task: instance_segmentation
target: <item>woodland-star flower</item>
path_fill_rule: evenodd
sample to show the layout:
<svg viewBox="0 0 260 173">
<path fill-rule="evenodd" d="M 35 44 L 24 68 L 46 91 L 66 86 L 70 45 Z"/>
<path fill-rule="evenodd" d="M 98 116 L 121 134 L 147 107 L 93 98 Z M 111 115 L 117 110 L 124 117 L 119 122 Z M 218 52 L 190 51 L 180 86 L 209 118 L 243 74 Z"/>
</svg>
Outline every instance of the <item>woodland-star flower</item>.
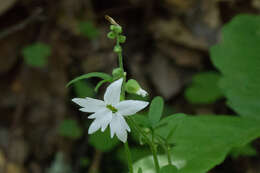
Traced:
<svg viewBox="0 0 260 173">
<path fill-rule="evenodd" d="M 101 130 L 103 133 L 109 124 L 111 138 L 113 138 L 114 134 L 123 142 L 126 142 L 127 138 L 127 131 L 130 132 L 130 129 L 124 117 L 132 115 L 145 108 L 149 103 L 144 101 L 132 100 L 128 100 L 120 101 L 121 88 L 123 80 L 122 78 L 112 83 L 108 86 L 104 95 L 104 101 L 87 97 L 85 98 L 75 98 L 71 100 L 81 106 L 80 111 L 84 112 L 93 113 L 87 118 L 94 119 L 89 128 L 88 133 L 92 134 L 101 128 Z"/>
</svg>

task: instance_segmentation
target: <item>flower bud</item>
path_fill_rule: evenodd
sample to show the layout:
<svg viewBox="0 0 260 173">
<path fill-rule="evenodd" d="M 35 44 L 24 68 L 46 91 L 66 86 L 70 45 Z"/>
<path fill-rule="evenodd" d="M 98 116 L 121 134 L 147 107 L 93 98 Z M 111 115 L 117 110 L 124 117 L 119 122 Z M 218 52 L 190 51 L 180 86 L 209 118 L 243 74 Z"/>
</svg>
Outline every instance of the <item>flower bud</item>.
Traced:
<svg viewBox="0 0 260 173">
<path fill-rule="evenodd" d="M 124 43 L 126 40 L 126 36 L 122 35 L 120 35 L 119 38 L 118 38 L 120 43 Z"/>
<path fill-rule="evenodd" d="M 114 48 L 114 52 L 118 53 L 122 52 L 122 49 L 120 45 L 116 45 Z"/>
<path fill-rule="evenodd" d="M 115 33 L 111 31 L 107 34 L 107 37 L 110 39 L 115 39 L 116 37 Z"/>
<path fill-rule="evenodd" d="M 112 71 L 112 75 L 114 79 L 117 79 L 122 77 L 124 73 L 122 69 L 120 68 L 116 68 Z"/>
<path fill-rule="evenodd" d="M 118 25 L 110 25 L 110 30 L 118 34 L 122 33 L 122 27 Z"/>
<path fill-rule="evenodd" d="M 147 96 L 149 94 L 144 90 L 142 89 L 137 81 L 133 79 L 131 79 L 127 81 L 126 86 L 126 90 L 128 93 L 135 94 L 139 95 L 143 97 Z"/>
</svg>

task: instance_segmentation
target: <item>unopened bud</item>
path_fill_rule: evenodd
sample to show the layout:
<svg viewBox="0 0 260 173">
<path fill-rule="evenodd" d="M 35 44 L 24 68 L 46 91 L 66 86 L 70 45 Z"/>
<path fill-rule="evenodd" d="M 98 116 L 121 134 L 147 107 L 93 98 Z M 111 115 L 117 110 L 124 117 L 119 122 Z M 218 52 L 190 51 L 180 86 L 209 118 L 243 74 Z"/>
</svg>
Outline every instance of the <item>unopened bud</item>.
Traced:
<svg viewBox="0 0 260 173">
<path fill-rule="evenodd" d="M 131 79 L 127 81 L 126 86 L 126 90 L 128 93 L 135 94 L 139 95 L 143 97 L 147 96 L 149 94 L 144 90 L 142 89 L 137 81 L 133 79 Z"/>
<path fill-rule="evenodd" d="M 114 79 L 116 79 L 121 78 L 124 74 L 123 70 L 120 68 L 116 68 L 112 71 L 112 75 Z"/>
</svg>

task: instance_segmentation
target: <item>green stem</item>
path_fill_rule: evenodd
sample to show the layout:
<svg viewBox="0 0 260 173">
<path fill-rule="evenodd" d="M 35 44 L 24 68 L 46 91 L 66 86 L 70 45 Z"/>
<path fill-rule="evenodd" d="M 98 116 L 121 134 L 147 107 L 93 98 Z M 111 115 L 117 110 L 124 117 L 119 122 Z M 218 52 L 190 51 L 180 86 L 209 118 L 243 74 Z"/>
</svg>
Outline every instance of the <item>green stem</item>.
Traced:
<svg viewBox="0 0 260 173">
<path fill-rule="evenodd" d="M 125 152 L 127 157 L 129 172 L 132 173 L 133 173 L 133 164 L 130 150 L 127 140 L 124 144 Z M 124 100 L 125 98 L 125 86 L 126 78 L 124 74 L 122 87 L 121 92 L 121 94 L 122 98 L 120 99 Z M 123 63 L 123 59 L 122 52 L 119 52 L 118 54 L 119 66 L 124 73 Z M 120 46 L 119 41 L 117 36 L 117 42 L 116 44 Z"/>
<path fill-rule="evenodd" d="M 130 151 L 127 140 L 124 144 L 125 150 L 125 152 L 127 156 L 128 166 L 130 173 L 133 173 L 133 165 Z"/>
<path fill-rule="evenodd" d="M 165 147 L 165 152 L 167 153 L 168 163 L 170 165 L 172 165 L 172 162 L 170 153 L 170 149 L 167 143 Z"/>
<path fill-rule="evenodd" d="M 154 145 L 150 145 L 150 148 L 152 152 L 154 162 L 156 171 L 156 173 L 159 173 L 160 172 L 160 168 L 158 160 L 157 153 L 156 149 Z"/>
<path fill-rule="evenodd" d="M 155 167 L 156 171 L 156 173 L 159 173 L 160 168 L 159 165 L 157 154 L 156 148 L 152 139 L 151 141 L 148 137 L 138 124 L 137 125 L 131 117 L 128 117 L 129 122 L 132 124 L 132 125 L 139 133 L 140 134 L 142 135 L 146 142 L 149 146 L 151 150 L 153 157 Z"/>
<path fill-rule="evenodd" d="M 124 71 L 123 62 L 123 60 L 122 51 L 118 53 L 119 66 L 122 70 L 123 71 Z M 117 35 L 116 45 L 119 46 L 120 46 L 119 37 L 118 39 L 119 35 Z"/>
</svg>

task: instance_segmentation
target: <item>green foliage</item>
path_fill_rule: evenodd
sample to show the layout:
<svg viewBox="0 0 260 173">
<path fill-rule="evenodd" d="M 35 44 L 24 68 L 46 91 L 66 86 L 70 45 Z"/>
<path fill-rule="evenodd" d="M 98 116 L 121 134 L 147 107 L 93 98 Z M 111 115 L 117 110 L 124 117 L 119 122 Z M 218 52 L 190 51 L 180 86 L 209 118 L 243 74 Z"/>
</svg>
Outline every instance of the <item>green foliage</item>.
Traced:
<svg viewBox="0 0 260 173">
<path fill-rule="evenodd" d="M 142 168 L 139 168 L 138 171 L 138 173 L 143 173 L 142 170 Z"/>
<path fill-rule="evenodd" d="M 162 167 L 160 171 L 160 173 L 177 173 L 178 171 L 178 169 L 173 165 L 167 165 L 163 167 Z"/>
<path fill-rule="evenodd" d="M 83 135 L 83 131 L 81 127 L 78 124 L 76 120 L 72 119 L 65 119 L 60 125 L 58 131 L 61 136 L 67 137 L 73 139 L 78 139 Z"/>
<path fill-rule="evenodd" d="M 70 81 L 66 86 L 67 87 L 68 87 L 72 84 L 79 81 L 80 80 L 91 78 L 96 77 L 107 80 L 112 80 L 112 77 L 109 75 L 105 73 L 97 72 L 90 72 L 92 73 L 85 74 L 78 77 Z"/>
<path fill-rule="evenodd" d="M 104 152 L 107 152 L 111 150 L 116 146 L 120 143 L 119 142 L 117 138 L 115 137 L 111 139 L 110 137 L 110 133 L 108 127 L 104 132 L 98 131 L 93 134 L 89 136 L 89 141 L 90 145 L 91 145 L 97 149 Z"/>
<path fill-rule="evenodd" d="M 133 116 L 132 117 L 135 122 L 140 125 L 144 127 L 150 127 L 150 123 L 146 113 L 144 114 L 138 113 Z"/>
<path fill-rule="evenodd" d="M 222 29 L 222 41 L 218 44 L 211 48 L 210 55 L 211 53 L 211 58 L 216 67 L 220 70 L 223 75 L 220 81 L 220 86 L 228 100 L 228 105 L 239 114 L 242 116 L 260 120 L 260 104 L 259 100 L 260 96 L 260 69 L 259 71 L 260 63 L 260 51 L 259 47 L 260 43 L 260 16 L 254 15 L 240 15 L 236 17 L 228 24 Z"/>
<path fill-rule="evenodd" d="M 76 82 L 74 86 L 74 90 L 78 98 L 79 97 L 83 98 L 86 97 L 93 97 L 95 96 L 94 87 L 91 83 L 83 81 L 79 81 L 77 82 Z"/>
<path fill-rule="evenodd" d="M 131 154 L 133 162 L 137 161 L 142 158 L 150 155 L 150 153 L 151 153 L 149 149 L 145 147 L 131 147 Z M 123 147 L 119 149 L 117 155 L 120 161 L 125 162 L 123 163 L 127 164 L 127 158 L 125 156 L 125 150 Z"/>
<path fill-rule="evenodd" d="M 164 102 L 164 101 L 162 97 L 156 96 L 158 97 L 155 97 L 152 101 L 150 106 L 148 115 L 149 121 L 152 127 L 156 126 L 157 124 L 160 120 L 163 112 Z"/>
<path fill-rule="evenodd" d="M 83 21 L 79 22 L 78 26 L 80 33 L 89 39 L 94 39 L 98 37 L 99 33 L 98 29 L 96 28 L 92 22 L 88 21 Z"/>
<path fill-rule="evenodd" d="M 168 142 L 175 145 L 171 151 L 174 165 L 179 169 L 179 173 L 204 173 L 223 161 L 232 148 L 242 146 L 259 137 L 260 135 L 260 129 L 259 122 L 253 121 L 249 119 L 244 119 L 239 117 L 225 116 L 184 116 L 182 113 L 164 118 L 159 124 L 165 124 L 160 128 L 156 129 L 155 133 L 163 138 L 167 138 L 169 134 L 169 130 L 175 126 L 178 126 L 173 134 L 169 139 Z M 151 170 L 151 166 L 153 169 L 153 163 L 150 156 L 139 161 L 135 165 L 135 169 L 142 167 L 144 173 L 149 172 L 145 169 Z M 167 165 L 167 156 L 160 156 L 159 161 L 161 166 Z"/>
<path fill-rule="evenodd" d="M 230 153 L 231 156 L 236 159 L 237 158 L 240 156 L 256 156 L 257 154 L 257 152 L 255 148 L 250 144 L 246 144 L 246 145 L 240 147 L 236 147 L 231 150 Z"/>
<path fill-rule="evenodd" d="M 51 49 L 49 45 L 42 43 L 36 43 L 29 45 L 25 47 L 22 51 L 23 56 L 26 64 L 35 67 L 43 67 L 47 65 L 48 61 L 48 55 L 49 57 L 51 53 Z"/>
<path fill-rule="evenodd" d="M 192 103 L 199 104 L 208 104 L 213 103 L 218 99 L 222 97 L 223 97 L 222 91 L 220 89 L 218 85 L 217 85 L 220 78 L 220 74 L 216 72 L 205 72 L 197 74 L 193 77 L 191 86 L 186 89 L 185 92 L 185 96 L 188 101 Z"/>
</svg>

